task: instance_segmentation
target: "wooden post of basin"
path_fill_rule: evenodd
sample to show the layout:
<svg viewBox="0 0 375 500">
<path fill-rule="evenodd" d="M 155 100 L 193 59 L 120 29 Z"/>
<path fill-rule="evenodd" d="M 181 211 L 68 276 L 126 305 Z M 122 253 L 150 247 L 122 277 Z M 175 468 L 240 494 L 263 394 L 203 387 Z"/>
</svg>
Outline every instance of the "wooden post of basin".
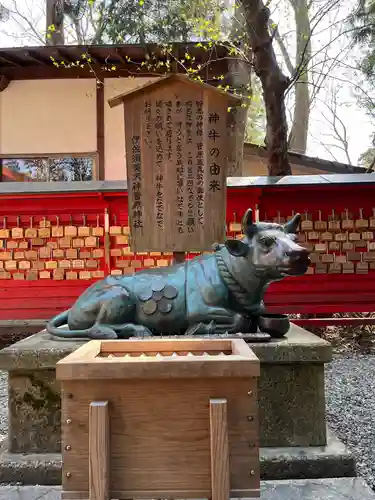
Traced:
<svg viewBox="0 0 375 500">
<path fill-rule="evenodd" d="M 227 399 L 210 399 L 210 438 L 211 460 L 211 468 L 212 500 L 230 500 L 230 478 L 229 455 L 228 427 L 227 416 Z"/>
<path fill-rule="evenodd" d="M 89 500 L 110 500 L 110 480 L 109 482 L 110 446 L 109 415 L 108 402 L 91 402 L 89 412 Z"/>
</svg>

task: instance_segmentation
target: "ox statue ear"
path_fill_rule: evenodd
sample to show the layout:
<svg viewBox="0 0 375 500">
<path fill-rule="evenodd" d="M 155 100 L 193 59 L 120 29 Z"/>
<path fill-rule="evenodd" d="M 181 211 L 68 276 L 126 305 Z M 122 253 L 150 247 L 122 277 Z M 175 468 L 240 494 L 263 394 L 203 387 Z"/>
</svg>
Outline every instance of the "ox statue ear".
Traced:
<svg viewBox="0 0 375 500">
<path fill-rule="evenodd" d="M 246 236 L 252 237 L 254 233 L 254 230 L 256 227 L 253 220 L 253 213 L 252 209 L 249 208 L 245 213 L 242 219 L 241 225 L 243 234 L 248 235 Z"/>
<path fill-rule="evenodd" d="M 230 254 L 236 257 L 246 257 L 248 253 L 249 249 L 248 245 L 241 241 L 242 240 L 231 239 L 230 240 L 226 240 L 225 245 Z"/>
<path fill-rule="evenodd" d="M 300 214 L 296 214 L 289 222 L 284 225 L 284 231 L 287 233 L 296 233 L 298 229 L 299 225 L 301 221 L 301 216 Z"/>
</svg>

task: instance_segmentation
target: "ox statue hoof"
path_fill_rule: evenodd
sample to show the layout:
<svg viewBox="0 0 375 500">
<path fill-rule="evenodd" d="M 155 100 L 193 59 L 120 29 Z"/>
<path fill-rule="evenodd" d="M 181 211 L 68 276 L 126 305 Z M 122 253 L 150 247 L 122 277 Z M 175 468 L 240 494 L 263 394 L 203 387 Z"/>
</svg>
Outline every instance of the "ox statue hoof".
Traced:
<svg viewBox="0 0 375 500">
<path fill-rule="evenodd" d="M 186 330 L 185 334 L 186 336 L 201 335 L 211 335 L 215 333 L 215 329 L 216 329 L 214 320 L 213 322 L 212 320 L 209 324 L 202 323 L 202 322 L 192 325 Z"/>
<path fill-rule="evenodd" d="M 151 331 L 146 327 L 142 325 L 134 324 L 128 324 L 118 331 L 118 337 L 120 338 L 127 339 L 133 337 L 144 338 L 148 338 L 153 336 Z"/>
<path fill-rule="evenodd" d="M 115 331 L 111 328 L 103 325 L 94 325 L 88 332 L 87 337 L 91 339 L 100 340 L 107 340 L 116 339 L 119 337 L 118 336 Z"/>
</svg>

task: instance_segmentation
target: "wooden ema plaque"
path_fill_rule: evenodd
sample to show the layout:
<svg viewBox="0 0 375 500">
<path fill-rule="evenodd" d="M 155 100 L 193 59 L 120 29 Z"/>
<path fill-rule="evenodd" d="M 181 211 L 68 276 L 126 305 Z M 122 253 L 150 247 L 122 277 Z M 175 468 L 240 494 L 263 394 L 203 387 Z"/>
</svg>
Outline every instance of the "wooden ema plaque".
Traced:
<svg viewBox="0 0 375 500">
<path fill-rule="evenodd" d="M 123 104 L 125 119 L 125 138 L 128 190 L 129 215 L 132 251 L 162 251 L 181 252 L 210 250 L 213 243 L 225 239 L 226 181 L 229 152 L 228 108 L 241 103 L 240 99 L 208 85 L 192 81 L 186 76 L 173 74 L 154 81 L 110 100 L 110 107 Z"/>
<path fill-rule="evenodd" d="M 259 465 L 257 381 L 259 374 L 259 360 L 243 339 L 198 339 L 180 340 L 162 339 L 163 340 L 90 341 L 57 364 L 57 378 L 62 383 L 63 500 L 99 500 L 139 498 L 210 498 L 214 500 L 227 500 L 231 497 L 258 497 L 260 488 Z"/>
</svg>

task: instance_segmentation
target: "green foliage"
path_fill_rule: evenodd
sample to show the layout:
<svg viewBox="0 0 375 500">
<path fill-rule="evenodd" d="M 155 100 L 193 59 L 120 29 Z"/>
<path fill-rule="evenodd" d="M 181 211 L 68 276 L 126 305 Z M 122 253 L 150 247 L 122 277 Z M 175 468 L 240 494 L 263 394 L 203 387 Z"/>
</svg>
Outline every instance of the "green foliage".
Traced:
<svg viewBox="0 0 375 500">
<path fill-rule="evenodd" d="M 65 14 L 75 23 L 89 17 L 92 25 L 91 35 L 88 39 L 88 44 L 154 43 L 158 46 L 157 53 L 149 53 L 144 61 L 135 61 L 126 56 L 126 62 L 135 69 L 131 75 L 135 76 L 145 70 L 151 73 L 169 73 L 172 69 L 172 63 L 176 63 L 180 72 L 186 72 L 193 80 L 203 81 L 199 73 L 205 68 L 196 62 L 195 57 L 187 51 L 182 58 L 174 59 L 173 42 L 196 42 L 196 47 L 208 52 L 208 64 L 216 58 L 216 48 L 225 43 L 229 53 L 229 58 L 237 58 L 243 62 L 247 68 L 251 68 L 251 62 L 248 58 L 249 50 L 244 19 L 235 8 L 234 15 L 239 17 L 233 22 L 233 12 L 229 12 L 219 0 L 76 0 L 76 2 L 66 1 Z M 260 81 L 249 82 L 251 71 L 246 72 L 241 82 L 236 81 L 229 84 L 225 75 L 216 76 L 218 88 L 227 92 L 231 92 L 244 98 L 243 106 L 249 110 L 245 137 L 247 141 L 263 145 L 265 128 L 265 114 Z M 87 64 L 93 72 L 95 64 L 89 51 L 76 61 L 63 61 L 50 57 L 54 66 L 66 69 L 73 67 L 83 67 Z M 107 64 L 101 69 L 110 72 L 120 68 L 122 64 Z M 55 26 L 49 26 L 47 35 L 51 36 Z M 160 52 L 165 56 L 160 58 Z"/>
<path fill-rule="evenodd" d="M 68 157 L 66 158 L 40 158 L 20 160 L 16 159 L 4 160 L 4 165 L 8 168 L 16 172 L 23 173 L 35 181 L 85 181 L 92 180 L 93 162 L 91 158 L 74 158 Z"/>
<path fill-rule="evenodd" d="M 17 159 L 11 159 L 7 160 L 3 160 L 3 165 L 11 170 L 15 172 L 19 172 L 20 171 L 20 167 L 19 162 Z"/>
<path fill-rule="evenodd" d="M 354 42 L 360 45 L 364 50 L 364 56 L 361 62 L 361 68 L 367 77 L 371 79 L 375 77 L 375 0 L 359 0 L 358 5 L 352 14 L 351 19 L 351 26 L 352 24 Z"/>
<path fill-rule="evenodd" d="M 372 119 L 375 125 L 375 97 L 373 92 L 375 80 L 375 0 L 359 0 L 357 7 L 353 12 L 351 18 L 351 27 L 353 30 L 353 37 L 354 43 L 360 47 L 363 56 L 359 62 L 359 66 L 363 73 L 367 81 L 363 85 L 368 87 L 368 91 L 361 89 L 357 96 L 359 105 L 365 109 L 368 116 Z M 375 152 L 375 147 L 371 147 L 360 156 L 359 161 L 363 166 L 374 168 Z M 372 139 L 375 146 L 375 132 Z"/>
<path fill-rule="evenodd" d="M 264 146 L 266 123 L 266 115 L 260 80 L 254 76 L 252 83 L 252 95 L 250 101 L 248 110 L 247 125 L 245 135 L 245 141 L 260 146 Z"/>
<path fill-rule="evenodd" d="M 214 53 L 216 47 L 225 42 L 229 50 L 229 57 L 237 57 L 250 66 L 245 55 L 249 49 L 244 23 L 242 18 L 233 23 L 230 30 L 224 26 L 222 21 L 224 16 L 231 17 L 223 4 L 220 0 L 122 0 L 114 2 L 99 0 L 91 2 L 92 8 L 105 27 L 95 41 L 97 43 L 119 43 L 123 42 L 146 43 L 154 42 L 163 47 L 165 55 L 172 54 L 172 43 L 197 41 L 196 46 L 200 48 Z M 244 88 L 234 88 L 227 83 L 222 83 L 226 77 L 222 75 L 217 78 L 217 87 L 222 90 L 234 93 L 244 98 L 244 106 L 249 108 L 248 121 L 246 132 L 246 139 L 257 144 L 263 144 L 265 127 L 265 114 L 263 101 L 261 95 L 261 86 L 259 80 L 247 83 Z M 195 58 L 187 52 L 183 57 L 176 61 L 179 67 L 179 71 L 183 70 L 195 80 L 202 80 L 198 74 L 201 69 L 195 62 Z M 173 57 L 164 63 L 151 54 L 148 60 L 141 63 L 134 63 L 137 72 L 143 68 L 148 70 L 163 69 L 167 72 L 171 70 L 170 63 Z M 248 98 L 250 91 L 251 99 Z"/>
<path fill-rule="evenodd" d="M 99 44 L 108 43 L 157 43 L 186 42 L 190 41 L 196 37 L 196 25 L 207 21 L 206 31 L 209 33 L 223 8 L 214 0 L 91 0 L 86 0 L 87 6 L 91 11 L 91 18 L 95 19 L 96 31 L 92 38 L 91 43 Z"/>
<path fill-rule="evenodd" d="M 367 168 L 371 168 L 370 167 L 374 170 L 375 164 L 375 147 L 371 147 L 360 156 L 359 161 L 360 165 L 361 165 Z"/>
<path fill-rule="evenodd" d="M 34 159 L 25 161 L 25 169 L 29 176 L 36 180 L 47 181 L 83 181 L 92 180 L 92 160 L 89 158 L 49 158 L 47 159 Z"/>
<path fill-rule="evenodd" d="M 8 8 L 4 6 L 4 5 L 1 1 L 0 3 L 0 22 L 6 21 L 8 20 L 10 16 L 10 12 Z"/>
</svg>

